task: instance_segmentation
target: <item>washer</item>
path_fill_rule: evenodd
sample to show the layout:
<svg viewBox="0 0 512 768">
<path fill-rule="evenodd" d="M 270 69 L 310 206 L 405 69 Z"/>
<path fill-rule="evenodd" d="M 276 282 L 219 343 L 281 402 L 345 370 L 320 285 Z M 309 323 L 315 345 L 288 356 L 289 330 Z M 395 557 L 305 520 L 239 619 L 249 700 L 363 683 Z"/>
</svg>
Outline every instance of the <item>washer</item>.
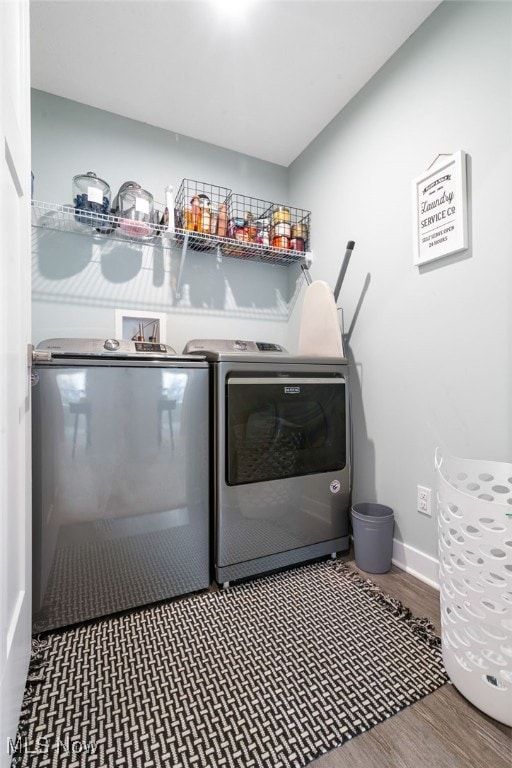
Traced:
<svg viewBox="0 0 512 768">
<path fill-rule="evenodd" d="M 213 497 L 212 501 L 214 541 L 213 554 L 215 580 L 224 586 L 233 581 L 349 549 L 349 511 L 351 484 L 348 373 L 348 364 L 345 358 L 320 358 L 291 356 L 279 345 L 265 342 L 197 339 L 186 344 L 184 353 L 205 355 L 210 364 Z"/>
<path fill-rule="evenodd" d="M 208 366 L 204 358 L 181 356 L 165 345 L 146 342 L 90 339 L 50 339 L 40 343 L 34 353 L 32 380 L 33 460 L 33 631 L 39 632 L 76 623 L 202 589 L 210 585 L 209 537 Z"/>
</svg>

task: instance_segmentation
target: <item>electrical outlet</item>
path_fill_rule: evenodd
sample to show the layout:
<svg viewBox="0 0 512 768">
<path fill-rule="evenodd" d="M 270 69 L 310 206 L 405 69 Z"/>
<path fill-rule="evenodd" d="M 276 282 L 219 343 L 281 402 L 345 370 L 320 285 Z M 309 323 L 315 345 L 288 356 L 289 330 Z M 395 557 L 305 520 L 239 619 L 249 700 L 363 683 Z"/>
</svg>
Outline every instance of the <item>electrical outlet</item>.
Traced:
<svg viewBox="0 0 512 768">
<path fill-rule="evenodd" d="M 431 503 L 431 489 L 417 485 L 417 510 L 421 513 L 431 517 L 432 516 Z"/>
</svg>

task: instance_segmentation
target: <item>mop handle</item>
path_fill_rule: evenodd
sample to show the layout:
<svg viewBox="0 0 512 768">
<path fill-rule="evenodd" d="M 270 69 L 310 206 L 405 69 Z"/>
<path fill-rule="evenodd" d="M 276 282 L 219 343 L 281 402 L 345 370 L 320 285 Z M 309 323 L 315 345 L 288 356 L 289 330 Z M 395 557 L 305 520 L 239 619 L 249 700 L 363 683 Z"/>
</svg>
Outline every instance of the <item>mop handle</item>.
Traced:
<svg viewBox="0 0 512 768">
<path fill-rule="evenodd" d="M 311 276 L 309 272 L 309 268 L 303 263 L 301 266 L 302 271 L 307 284 L 307 285 L 311 285 L 312 281 L 312 280 Z"/>
<path fill-rule="evenodd" d="M 348 241 L 344 258 L 340 271 L 336 284 L 334 291 L 334 296 L 335 302 L 337 302 L 348 265 L 351 255 L 355 245 L 355 241 Z"/>
</svg>

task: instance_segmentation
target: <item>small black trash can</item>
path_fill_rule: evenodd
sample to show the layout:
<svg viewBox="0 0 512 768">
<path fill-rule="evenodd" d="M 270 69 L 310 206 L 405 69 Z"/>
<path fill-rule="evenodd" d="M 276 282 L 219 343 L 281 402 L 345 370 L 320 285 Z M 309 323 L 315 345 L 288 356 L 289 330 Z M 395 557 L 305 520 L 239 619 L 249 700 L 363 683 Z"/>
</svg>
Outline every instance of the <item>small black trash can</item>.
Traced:
<svg viewBox="0 0 512 768">
<path fill-rule="evenodd" d="M 391 567 L 393 543 L 394 519 L 394 512 L 390 507 L 376 503 L 359 503 L 352 506 L 352 523 L 354 547 L 356 565 L 362 570 L 371 573 L 384 573 L 389 571 Z"/>
</svg>

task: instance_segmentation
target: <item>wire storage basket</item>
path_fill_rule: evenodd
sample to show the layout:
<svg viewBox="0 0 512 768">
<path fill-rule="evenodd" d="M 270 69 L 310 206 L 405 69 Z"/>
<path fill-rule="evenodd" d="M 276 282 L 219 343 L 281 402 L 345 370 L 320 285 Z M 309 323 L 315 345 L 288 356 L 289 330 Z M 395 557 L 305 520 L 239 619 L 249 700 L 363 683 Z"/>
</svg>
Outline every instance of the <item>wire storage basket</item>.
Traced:
<svg viewBox="0 0 512 768">
<path fill-rule="evenodd" d="M 263 260 L 269 256 L 284 263 L 300 260 L 302 253 L 309 251 L 310 212 L 233 192 L 229 200 L 228 242 L 222 244 L 222 252 L 227 255 L 244 257 L 244 247 L 250 244 L 252 252 L 257 254 Z"/>
<path fill-rule="evenodd" d="M 272 208 L 271 237 L 271 244 L 275 247 L 281 247 L 288 248 L 293 251 L 304 252 L 310 250 L 311 212 L 286 205 L 274 204 Z"/>
<path fill-rule="evenodd" d="M 464 459 L 443 455 L 438 447 L 435 458 L 438 522 L 439 570 L 443 661 L 448 675 L 461 694 L 483 712 L 508 726 L 512 726 L 512 464 Z"/>
<path fill-rule="evenodd" d="M 270 230 L 272 202 L 267 201 L 237 193 L 232 193 L 229 200 L 227 237 L 229 241 L 223 244 L 222 251 L 227 255 L 242 255 L 246 244 L 256 245 L 260 247 L 262 254 L 269 251 L 271 245 L 270 238 Z"/>
<path fill-rule="evenodd" d="M 230 189 L 203 182 L 187 179 L 183 179 L 176 196 L 175 203 L 175 227 L 184 230 L 189 233 L 188 244 L 195 250 L 213 250 L 218 244 L 217 237 L 225 237 L 227 233 L 228 206 L 231 193 Z M 185 236 L 183 232 L 181 238 Z"/>
<path fill-rule="evenodd" d="M 227 188 L 183 178 L 176 196 L 174 213 L 175 237 L 176 241 L 199 251 L 217 251 L 227 256 L 262 261 L 275 264 L 286 265 L 303 261 L 310 248 L 311 213 L 305 210 L 260 199 L 237 193 Z"/>
</svg>

